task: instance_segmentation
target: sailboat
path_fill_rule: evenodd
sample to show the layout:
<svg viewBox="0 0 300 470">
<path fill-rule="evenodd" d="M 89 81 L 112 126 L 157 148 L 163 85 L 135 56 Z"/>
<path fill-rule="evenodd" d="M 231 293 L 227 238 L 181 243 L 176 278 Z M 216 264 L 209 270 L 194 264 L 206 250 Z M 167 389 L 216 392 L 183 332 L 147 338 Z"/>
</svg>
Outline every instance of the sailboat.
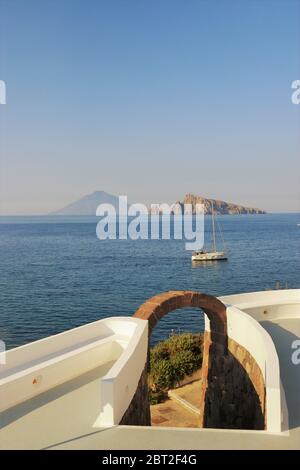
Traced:
<svg viewBox="0 0 300 470">
<path fill-rule="evenodd" d="M 215 223 L 215 218 L 213 204 L 212 202 L 212 250 L 210 251 L 206 251 L 204 250 L 193 252 L 192 257 L 192 261 L 210 261 L 227 260 L 227 255 L 225 251 L 218 251 L 217 248 L 216 244 Z"/>
</svg>

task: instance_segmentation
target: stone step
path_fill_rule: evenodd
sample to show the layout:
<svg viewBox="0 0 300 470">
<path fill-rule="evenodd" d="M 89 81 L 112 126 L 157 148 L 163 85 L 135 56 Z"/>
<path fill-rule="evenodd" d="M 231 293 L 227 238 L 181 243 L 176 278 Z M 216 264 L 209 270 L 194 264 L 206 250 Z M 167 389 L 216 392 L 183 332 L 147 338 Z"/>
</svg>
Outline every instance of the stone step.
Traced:
<svg viewBox="0 0 300 470">
<path fill-rule="evenodd" d="M 189 411 L 200 416 L 200 410 L 192 404 L 183 398 L 178 395 L 174 390 L 169 390 L 168 392 L 168 396 L 170 399 L 175 401 L 183 407 Z"/>
</svg>

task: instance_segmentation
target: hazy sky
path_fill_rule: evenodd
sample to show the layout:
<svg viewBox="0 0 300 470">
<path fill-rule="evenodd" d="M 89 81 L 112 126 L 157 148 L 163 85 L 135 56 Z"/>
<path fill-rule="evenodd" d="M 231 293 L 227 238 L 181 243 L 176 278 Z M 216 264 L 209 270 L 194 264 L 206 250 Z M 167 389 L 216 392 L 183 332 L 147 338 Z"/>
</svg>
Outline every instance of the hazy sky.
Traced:
<svg viewBox="0 0 300 470">
<path fill-rule="evenodd" d="M 7 105 L 0 105 L 0 214 L 26 214 L 47 213 L 95 190 L 103 190 L 116 194 L 126 194 L 132 202 L 174 202 L 190 192 L 274 211 L 300 210 L 300 107 L 291 103 L 291 82 L 300 78 L 300 0 L 207 0 L 0 0 L 0 79 L 5 80 L 7 88 Z"/>
</svg>

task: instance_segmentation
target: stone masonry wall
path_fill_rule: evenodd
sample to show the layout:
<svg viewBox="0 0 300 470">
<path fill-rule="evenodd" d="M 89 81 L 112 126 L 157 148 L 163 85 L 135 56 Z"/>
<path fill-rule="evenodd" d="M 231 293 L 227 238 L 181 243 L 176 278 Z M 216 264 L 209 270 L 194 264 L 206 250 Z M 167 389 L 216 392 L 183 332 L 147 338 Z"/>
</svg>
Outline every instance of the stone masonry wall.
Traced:
<svg viewBox="0 0 300 470">
<path fill-rule="evenodd" d="M 211 342 L 210 333 L 205 331 L 204 340 L 204 351 L 202 371 L 202 387 L 200 399 L 202 415 L 201 413 L 202 426 L 211 428 L 244 429 L 264 429 L 265 425 L 265 388 L 262 374 L 256 362 L 246 349 L 231 339 L 228 340 L 228 352 L 222 356 L 215 351 L 216 346 Z"/>
<path fill-rule="evenodd" d="M 150 407 L 149 403 L 148 390 L 147 377 L 148 373 L 147 362 L 141 375 L 136 392 L 128 408 L 122 418 L 119 424 L 124 425 L 152 426 L 151 425 Z"/>
</svg>

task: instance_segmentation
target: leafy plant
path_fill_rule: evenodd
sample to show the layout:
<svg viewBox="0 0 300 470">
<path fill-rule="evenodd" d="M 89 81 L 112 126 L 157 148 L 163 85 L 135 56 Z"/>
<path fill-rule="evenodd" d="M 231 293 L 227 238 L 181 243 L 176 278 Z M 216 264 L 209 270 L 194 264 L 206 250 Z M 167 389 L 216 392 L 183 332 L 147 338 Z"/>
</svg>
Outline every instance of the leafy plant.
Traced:
<svg viewBox="0 0 300 470">
<path fill-rule="evenodd" d="M 175 386 L 186 376 L 190 375 L 201 367 L 202 359 L 203 334 L 183 333 L 185 334 L 176 334 L 164 341 L 160 342 L 150 349 L 150 372 L 148 378 L 149 391 L 151 404 L 156 404 L 164 400 L 167 395 L 167 390 Z"/>
</svg>

